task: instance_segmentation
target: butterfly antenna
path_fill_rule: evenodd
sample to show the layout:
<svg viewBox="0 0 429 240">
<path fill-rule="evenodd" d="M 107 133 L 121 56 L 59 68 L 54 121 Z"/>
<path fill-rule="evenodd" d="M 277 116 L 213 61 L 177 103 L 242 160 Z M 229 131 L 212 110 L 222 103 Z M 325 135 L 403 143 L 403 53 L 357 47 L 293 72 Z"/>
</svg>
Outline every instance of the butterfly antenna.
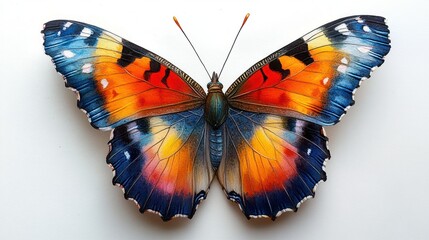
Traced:
<svg viewBox="0 0 429 240">
<path fill-rule="evenodd" d="M 192 43 L 182 28 L 179 22 L 178 23 L 178 19 L 174 16 L 173 15 L 173 19 L 176 24 L 184 35 L 187 40 L 190 44 L 192 48 L 197 56 L 199 60 L 203 66 L 206 72 L 210 79 L 211 79 L 211 77 L 207 69 L 199 55 Z"/>
<path fill-rule="evenodd" d="M 242 29 L 250 15 L 250 13 L 247 13 L 239 30 L 237 33 L 233 42 L 227 56 L 219 73 L 218 79 L 221 75 L 227 61 L 228 60 L 233 48 L 240 33 Z"/>
</svg>

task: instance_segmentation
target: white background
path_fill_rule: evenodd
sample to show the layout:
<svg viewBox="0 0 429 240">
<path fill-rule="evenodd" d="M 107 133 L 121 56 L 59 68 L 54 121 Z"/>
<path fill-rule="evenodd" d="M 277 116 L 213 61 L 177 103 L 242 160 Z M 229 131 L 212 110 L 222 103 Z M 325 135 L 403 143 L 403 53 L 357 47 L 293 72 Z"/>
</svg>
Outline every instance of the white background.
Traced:
<svg viewBox="0 0 429 240">
<path fill-rule="evenodd" d="M 429 198 L 429 127 L 428 26 L 428 7 L 423 0 L 393 1 L 362 0 L 358 1 L 343 1 L 325 0 L 314 3 L 307 1 L 134 1 L 89 1 L 85 0 L 63 1 L 0 1 L 0 239 L 161 239 L 342 239 L 428 239 Z M 357 92 L 355 105 L 339 125 L 327 128 L 332 158 L 327 165 L 328 181 L 320 184 L 315 198 L 304 203 L 297 213 L 284 214 L 274 222 L 268 219 L 247 221 L 236 205 L 226 199 L 217 181 L 213 182 L 207 201 L 203 202 L 192 220 L 178 219 L 165 223 L 157 216 L 149 213 L 141 215 L 132 202 L 124 200 L 120 189 L 111 185 L 112 172 L 105 163 L 109 133 L 98 131 L 90 127 L 84 115 L 77 109 L 74 94 L 65 88 L 62 79 L 55 71 L 48 56 L 44 55 L 40 31 L 44 22 L 59 18 L 79 20 L 105 28 L 159 54 L 179 67 L 204 86 L 209 80 L 188 44 L 172 20 L 175 14 L 194 43 L 210 72 L 219 71 L 235 34 L 247 11 L 251 14 L 220 80 L 227 86 L 255 62 L 320 25 L 344 16 L 358 14 L 373 14 L 386 16 L 391 29 L 392 49 L 383 65 Z"/>
</svg>

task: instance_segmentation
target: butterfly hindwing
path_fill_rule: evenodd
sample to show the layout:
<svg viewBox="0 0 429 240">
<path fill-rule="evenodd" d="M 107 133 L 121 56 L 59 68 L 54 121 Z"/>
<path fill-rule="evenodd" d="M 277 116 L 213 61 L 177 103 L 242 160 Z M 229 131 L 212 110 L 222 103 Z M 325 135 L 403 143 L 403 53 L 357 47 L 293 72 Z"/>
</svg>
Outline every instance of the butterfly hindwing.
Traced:
<svg viewBox="0 0 429 240">
<path fill-rule="evenodd" d="M 209 159 L 205 154 L 208 143 L 206 137 L 206 125 L 203 114 L 203 109 L 199 109 L 154 117 L 143 118 L 115 128 L 110 143 L 110 152 L 106 161 L 112 166 L 115 172 L 113 183 L 122 186 L 127 199 L 133 199 L 138 205 L 142 213 L 147 210 L 159 213 L 165 221 L 177 216 L 183 216 L 192 217 L 200 201 L 205 198 L 211 181 L 214 175 Z"/>
<path fill-rule="evenodd" d="M 110 129 L 133 120 L 144 117 L 177 112 L 195 108 L 203 104 L 205 93 L 203 89 L 185 73 L 164 59 L 153 53 L 109 32 L 95 26 L 74 21 L 64 20 L 57 20 L 46 23 L 43 30 L 45 51 L 52 59 L 56 66 L 57 71 L 64 76 L 67 86 L 75 90 L 78 94 L 78 107 L 86 112 L 91 123 L 95 128 Z"/>
<path fill-rule="evenodd" d="M 321 126 L 313 123 L 293 118 L 261 113 L 254 113 L 230 109 L 230 114 L 224 125 L 225 141 L 224 157 L 220 164 L 217 175 L 229 199 L 237 202 L 244 213 L 248 217 L 269 217 L 273 219 L 286 210 L 296 210 L 302 201 L 314 195 L 314 191 L 318 182 L 327 178 L 324 169 L 325 162 L 330 156 L 327 147 L 327 139 Z"/>
<path fill-rule="evenodd" d="M 322 125 L 331 125 L 338 122 L 349 106 L 353 104 L 353 95 L 355 90 L 359 85 L 362 79 L 368 78 L 373 68 L 381 65 L 384 61 L 384 57 L 390 49 L 389 31 L 384 18 L 375 16 L 351 16 L 334 21 L 314 30 L 303 37 L 280 49 L 254 65 L 235 81 L 226 93 L 230 105 L 236 108 L 254 112 L 263 112 L 298 118 Z"/>
</svg>

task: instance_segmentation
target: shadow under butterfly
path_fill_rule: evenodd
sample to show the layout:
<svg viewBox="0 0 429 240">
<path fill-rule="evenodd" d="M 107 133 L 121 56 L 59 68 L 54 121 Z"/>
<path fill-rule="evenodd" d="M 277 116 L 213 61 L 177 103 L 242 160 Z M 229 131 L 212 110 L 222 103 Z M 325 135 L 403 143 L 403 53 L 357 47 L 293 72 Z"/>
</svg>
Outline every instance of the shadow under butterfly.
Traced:
<svg viewBox="0 0 429 240">
<path fill-rule="evenodd" d="M 285 211 L 295 211 L 307 199 L 313 197 L 318 183 L 327 179 L 324 169 L 326 161 L 330 156 L 323 126 L 336 124 L 353 103 L 353 94 L 363 79 L 368 78 L 373 69 L 381 65 L 390 49 L 389 31 L 384 18 L 379 16 L 360 15 L 342 18 L 323 25 L 266 57 L 249 68 L 224 93 L 217 74 L 213 72 L 207 94 L 202 87 L 185 73 L 165 59 L 150 51 L 96 26 L 69 20 L 57 20 L 46 23 L 43 30 L 45 53 L 51 57 L 57 70 L 64 78 L 67 86 L 77 93 L 78 107 L 84 111 L 93 127 L 102 130 L 112 130 L 107 162 L 114 170 L 113 183 L 122 187 L 126 198 L 134 201 L 142 212 L 149 211 L 158 213 L 165 221 L 177 216 L 192 218 L 199 203 L 206 197 L 211 182 L 216 175 L 229 199 L 237 203 L 247 218 L 268 217 L 273 220 Z"/>
</svg>

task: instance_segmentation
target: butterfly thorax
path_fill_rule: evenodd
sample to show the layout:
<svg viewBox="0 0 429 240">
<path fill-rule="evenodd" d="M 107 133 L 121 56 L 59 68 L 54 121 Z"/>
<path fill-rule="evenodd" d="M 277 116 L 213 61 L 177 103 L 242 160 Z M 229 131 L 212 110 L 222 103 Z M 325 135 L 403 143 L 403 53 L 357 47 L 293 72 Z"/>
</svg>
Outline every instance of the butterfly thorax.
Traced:
<svg viewBox="0 0 429 240">
<path fill-rule="evenodd" d="M 222 91 L 223 86 L 218 80 L 218 76 L 214 71 L 211 80 L 207 85 L 208 89 L 208 94 L 206 99 L 205 108 L 205 119 L 214 129 L 218 129 L 224 122 L 227 116 L 228 112 L 228 104 L 225 95 Z"/>
</svg>

